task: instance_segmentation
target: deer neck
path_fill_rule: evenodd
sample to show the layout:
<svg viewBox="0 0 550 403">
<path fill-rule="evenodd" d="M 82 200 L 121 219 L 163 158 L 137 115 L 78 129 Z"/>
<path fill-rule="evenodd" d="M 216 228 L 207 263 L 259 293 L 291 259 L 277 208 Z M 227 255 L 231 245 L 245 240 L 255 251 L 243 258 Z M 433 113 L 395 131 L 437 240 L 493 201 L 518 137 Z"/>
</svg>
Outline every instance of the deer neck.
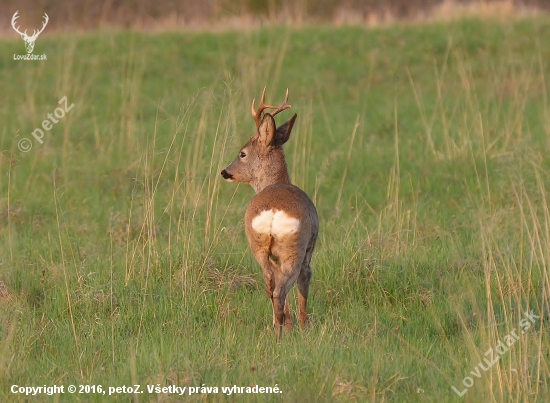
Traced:
<svg viewBox="0 0 550 403">
<path fill-rule="evenodd" d="M 282 149 L 279 149 L 270 154 L 262 166 L 260 173 L 255 180 L 251 183 L 256 193 L 257 194 L 264 190 L 268 186 L 279 183 L 291 183 L 287 167 Z"/>
</svg>

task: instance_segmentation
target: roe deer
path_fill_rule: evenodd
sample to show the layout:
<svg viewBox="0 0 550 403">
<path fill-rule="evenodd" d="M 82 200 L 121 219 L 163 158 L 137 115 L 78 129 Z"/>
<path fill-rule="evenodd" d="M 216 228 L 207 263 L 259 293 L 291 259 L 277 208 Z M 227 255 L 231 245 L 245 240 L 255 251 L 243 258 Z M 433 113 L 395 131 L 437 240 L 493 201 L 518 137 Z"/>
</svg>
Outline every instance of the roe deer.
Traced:
<svg viewBox="0 0 550 403">
<path fill-rule="evenodd" d="M 267 294 L 272 301 L 273 309 L 273 322 L 278 340 L 281 336 L 283 324 L 290 331 L 292 323 L 287 295 L 296 281 L 298 282 L 299 306 L 298 314 L 301 324 L 305 325 L 307 318 L 307 301 L 310 282 L 312 275 L 310 264 L 318 233 L 319 226 L 316 208 L 306 193 L 290 182 L 282 145 L 288 140 L 297 116 L 296 113 L 286 122 L 277 128 L 273 117 L 282 111 L 291 107 L 288 103 L 288 89 L 283 103 L 278 107 L 265 105 L 265 87 L 257 111 L 252 101 L 252 112 L 256 125 L 256 132 L 241 149 L 234 161 L 220 173 L 229 182 L 243 182 L 252 185 L 256 193 L 248 205 L 245 215 L 245 232 L 253 254 L 263 270 Z M 272 114 L 264 113 L 266 108 L 275 109 Z"/>
</svg>

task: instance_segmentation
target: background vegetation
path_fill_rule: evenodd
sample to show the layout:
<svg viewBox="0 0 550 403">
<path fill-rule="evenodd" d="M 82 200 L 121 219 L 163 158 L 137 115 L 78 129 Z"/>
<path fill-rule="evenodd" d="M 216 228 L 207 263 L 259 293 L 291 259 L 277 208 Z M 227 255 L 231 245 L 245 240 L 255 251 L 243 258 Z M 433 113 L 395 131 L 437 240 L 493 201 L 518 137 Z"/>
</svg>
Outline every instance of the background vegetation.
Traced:
<svg viewBox="0 0 550 403">
<path fill-rule="evenodd" d="M 52 401 L 46 395 L 28 398 L 10 393 L 11 385 L 126 385 L 233 386 L 280 386 L 282 395 L 227 397 L 221 394 L 186 396 L 185 401 L 272 401 L 295 402 L 371 401 L 410 402 L 549 401 L 549 337 L 546 325 L 549 305 L 550 211 L 548 207 L 550 111 L 548 97 L 550 19 L 543 15 L 534 18 L 502 21 L 473 19 L 413 26 L 395 25 L 373 29 L 358 27 L 276 27 L 220 33 L 143 33 L 132 31 L 43 35 L 34 50 L 48 55 L 44 62 L 12 61 L 10 55 L 25 52 L 20 37 L 3 41 L 0 62 L 0 150 L 0 399 L 4 401 Z M 311 324 L 276 341 L 271 326 L 271 306 L 263 290 L 261 270 L 248 250 L 242 220 L 253 189 L 223 182 L 219 174 L 254 130 L 248 106 L 267 84 L 267 101 L 280 102 L 287 87 L 298 122 L 286 149 L 292 179 L 315 201 L 322 221 L 310 295 Z M 459 399 L 450 386 L 463 390 L 462 381 L 498 342 L 515 329 L 527 309 L 542 317 Z M 56 108 L 63 95 L 76 106 L 38 142 L 29 134 Z M 176 395 L 113 395 L 108 401 L 181 401 Z M 105 401 L 103 394 L 65 394 L 54 401 Z M 24 154 L 16 146 L 23 137 L 31 139 L 33 148 Z"/>
<path fill-rule="evenodd" d="M 16 9 L 20 11 L 20 21 L 23 25 L 39 27 L 41 19 L 45 11 L 51 17 L 50 28 L 74 30 L 108 26 L 154 29 L 166 29 L 186 27 L 213 27 L 228 26 L 249 27 L 268 21 L 276 21 L 288 24 L 302 24 L 306 22 L 334 22 L 359 21 L 377 25 L 382 22 L 401 20 L 408 21 L 435 17 L 448 18 L 461 9 L 475 8 L 476 12 L 493 16 L 496 10 L 506 9 L 514 13 L 550 10 L 550 3 L 546 0 L 266 0 L 159 0 L 155 1 L 141 0 L 84 0 L 71 2 L 56 0 L 3 0 L 2 5 L 4 10 L 11 10 L 0 21 L 5 30 L 10 30 L 11 15 Z"/>
</svg>

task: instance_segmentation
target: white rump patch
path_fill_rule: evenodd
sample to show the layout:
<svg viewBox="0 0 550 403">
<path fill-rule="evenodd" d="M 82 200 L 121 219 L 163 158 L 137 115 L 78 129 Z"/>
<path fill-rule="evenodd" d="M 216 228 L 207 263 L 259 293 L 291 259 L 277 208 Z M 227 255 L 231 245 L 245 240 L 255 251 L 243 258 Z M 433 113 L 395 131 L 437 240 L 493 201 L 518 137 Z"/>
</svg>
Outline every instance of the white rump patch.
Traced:
<svg viewBox="0 0 550 403">
<path fill-rule="evenodd" d="M 263 211 L 253 219 L 251 225 L 254 230 L 259 233 L 280 236 L 297 232 L 300 226 L 300 222 L 299 220 L 288 215 L 283 211 L 267 210 Z"/>
</svg>

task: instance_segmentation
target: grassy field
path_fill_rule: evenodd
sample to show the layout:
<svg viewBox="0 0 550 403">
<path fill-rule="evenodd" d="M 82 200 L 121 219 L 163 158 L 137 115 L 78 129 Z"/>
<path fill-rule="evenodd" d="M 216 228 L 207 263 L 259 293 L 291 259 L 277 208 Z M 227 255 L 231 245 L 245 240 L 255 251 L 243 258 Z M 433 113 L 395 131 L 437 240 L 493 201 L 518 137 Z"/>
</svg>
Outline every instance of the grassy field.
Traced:
<svg viewBox="0 0 550 403">
<path fill-rule="evenodd" d="M 549 17 L 511 21 L 469 20 L 451 23 L 364 29 L 357 27 L 270 28 L 226 33 L 162 33 L 108 32 L 43 35 L 37 42 L 34 54 L 47 54 L 47 61 L 14 61 L 12 55 L 25 53 L 21 38 L 2 39 L 0 65 L 0 190 L 0 401 L 87 401 L 468 402 L 544 402 L 550 400 L 550 342 L 546 322 L 550 306 L 550 210 L 547 196 L 550 185 L 550 107 L 547 102 L 550 76 L 550 21 Z M 250 187 L 225 183 L 219 174 L 255 129 L 249 105 L 267 84 L 267 102 L 280 102 L 287 87 L 298 120 L 286 150 L 291 178 L 315 200 L 321 223 L 309 300 L 310 326 L 275 341 L 270 303 L 264 292 L 261 270 L 248 249 L 243 226 L 244 210 L 254 191 Z M 38 141 L 31 134 L 64 98 L 74 106 Z M 28 396 L 12 393 L 12 387 L 64 385 L 65 394 Z M 222 386 L 277 386 L 283 393 L 226 395 Z M 146 385 L 195 388 L 192 395 L 149 392 Z M 142 394 L 109 394 L 109 387 L 141 385 Z M 68 394 L 68 385 L 96 385 L 80 393 Z M 293 289 L 290 302 L 294 310 L 298 297 Z"/>
</svg>

